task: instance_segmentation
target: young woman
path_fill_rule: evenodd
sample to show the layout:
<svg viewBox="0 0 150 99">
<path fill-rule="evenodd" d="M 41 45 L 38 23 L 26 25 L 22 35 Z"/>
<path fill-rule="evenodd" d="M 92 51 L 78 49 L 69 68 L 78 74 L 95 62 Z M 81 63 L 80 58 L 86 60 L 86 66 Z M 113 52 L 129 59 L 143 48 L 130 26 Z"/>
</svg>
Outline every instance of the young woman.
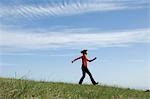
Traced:
<svg viewBox="0 0 150 99">
<path fill-rule="evenodd" d="M 87 57 L 88 50 L 82 50 L 81 52 L 82 54 L 83 55 L 73 60 L 72 62 L 73 64 L 76 60 L 81 59 L 82 59 L 82 76 L 79 82 L 79 84 L 83 84 L 82 83 L 85 77 L 86 73 L 90 76 L 91 81 L 93 84 L 94 85 L 98 84 L 98 82 L 95 82 L 94 77 L 93 79 L 92 75 L 87 67 L 87 62 L 91 62 L 95 60 L 96 58 L 96 57 L 91 60 L 90 61 Z"/>
</svg>

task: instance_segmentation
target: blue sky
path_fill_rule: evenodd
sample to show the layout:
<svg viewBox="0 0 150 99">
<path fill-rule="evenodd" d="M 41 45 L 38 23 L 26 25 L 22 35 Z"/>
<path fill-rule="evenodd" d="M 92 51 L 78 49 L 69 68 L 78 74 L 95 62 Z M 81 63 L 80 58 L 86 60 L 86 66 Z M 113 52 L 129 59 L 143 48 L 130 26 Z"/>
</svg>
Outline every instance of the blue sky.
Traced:
<svg viewBox="0 0 150 99">
<path fill-rule="evenodd" d="M 23 76 L 29 79 L 37 80 L 56 81 L 69 82 L 73 83 L 77 83 L 81 76 L 81 61 L 78 61 L 72 65 L 71 60 L 79 56 L 82 49 L 88 49 L 89 51 L 88 58 L 99 57 L 96 61 L 89 63 L 89 68 L 93 75 L 95 79 L 99 82 L 103 84 L 134 88 L 141 89 L 146 89 L 150 88 L 150 78 L 149 80 L 150 72 L 150 56 L 149 49 L 150 37 L 149 39 L 150 33 L 149 4 L 150 4 L 149 0 L 80 0 L 1 0 L 0 3 L 0 36 L 0 77 L 15 77 L 19 78 Z M 83 83 L 91 83 L 88 75 Z"/>
</svg>

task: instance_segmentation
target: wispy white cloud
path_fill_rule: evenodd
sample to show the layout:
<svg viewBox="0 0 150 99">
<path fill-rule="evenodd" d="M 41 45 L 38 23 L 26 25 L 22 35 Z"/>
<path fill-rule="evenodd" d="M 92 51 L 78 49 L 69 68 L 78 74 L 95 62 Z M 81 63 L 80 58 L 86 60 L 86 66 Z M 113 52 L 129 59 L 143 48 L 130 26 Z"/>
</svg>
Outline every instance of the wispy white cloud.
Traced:
<svg viewBox="0 0 150 99">
<path fill-rule="evenodd" d="M 31 5 L 23 4 L 17 5 L 5 6 L 1 6 L 0 9 L 4 9 L 2 10 L 0 10 L 0 13 L 1 17 L 4 17 L 12 15 L 15 17 L 33 17 L 50 16 L 66 16 L 79 14 L 92 12 L 99 11 L 97 12 L 106 11 L 118 10 L 127 9 L 138 8 L 146 6 L 148 7 L 149 6 L 145 5 L 142 4 L 146 2 L 145 0 L 141 2 L 142 1 L 138 2 L 139 1 L 132 2 L 128 0 L 121 1 L 109 0 L 107 2 L 102 0 L 91 0 L 93 1 L 88 0 L 87 2 L 82 2 L 77 0 L 76 2 L 69 3 L 65 2 L 57 3 L 49 3 L 49 1 L 47 5 L 46 2 L 43 6 L 43 4 Z"/>
<path fill-rule="evenodd" d="M 16 66 L 17 64 L 12 63 L 8 63 L 0 62 L 0 67 L 7 66 Z M 1 72 L 1 68 L 0 70 Z"/>
<path fill-rule="evenodd" d="M 1 51 L 0 56 L 5 56 L 3 55 L 8 56 L 34 56 L 32 55 L 36 56 L 36 55 L 41 56 L 45 56 L 58 57 L 56 56 L 62 57 L 71 56 L 75 56 L 75 54 L 49 54 L 45 53 L 47 54 L 44 53 L 40 54 L 36 52 L 28 53 L 30 52 L 2 52 Z M 2 65 L 1 63 L 0 65 Z M 4 63 L 3 65 L 5 65 Z M 7 64 L 6 63 L 6 65 L 7 65 Z M 9 64 L 8 63 L 8 65 L 9 65 Z"/>
<path fill-rule="evenodd" d="M 54 33 L 50 32 L 44 33 L 30 33 L 18 32 L 14 32 L 4 31 L 0 34 L 2 38 L 1 37 L 0 47 L 3 48 L 8 47 L 6 48 L 25 49 L 39 49 L 58 48 L 70 48 L 75 47 L 79 48 L 84 47 L 84 48 L 91 47 L 93 46 L 97 48 L 102 47 L 117 47 L 127 46 L 131 44 L 140 43 L 149 43 L 150 41 L 150 29 L 139 29 L 135 30 L 126 31 L 116 32 L 108 32 L 90 33 L 80 33 L 72 32 L 71 34 L 63 32 L 63 31 L 59 33 Z"/>
<path fill-rule="evenodd" d="M 32 53 L 23 52 L 19 53 L 15 53 L 7 52 L 8 53 L 4 52 L 0 52 L 0 56 L 6 55 L 11 56 L 15 55 L 16 56 L 24 56 L 35 55 Z"/>
</svg>

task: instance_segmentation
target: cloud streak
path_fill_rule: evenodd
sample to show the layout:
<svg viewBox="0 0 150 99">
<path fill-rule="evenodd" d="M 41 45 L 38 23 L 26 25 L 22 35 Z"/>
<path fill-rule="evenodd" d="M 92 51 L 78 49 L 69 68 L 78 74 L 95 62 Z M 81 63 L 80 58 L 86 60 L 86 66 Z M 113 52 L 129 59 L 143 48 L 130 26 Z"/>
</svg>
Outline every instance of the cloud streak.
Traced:
<svg viewBox="0 0 150 99">
<path fill-rule="evenodd" d="M 136 0 L 137 3 L 130 2 L 127 0 L 125 0 L 129 2 L 122 1 L 116 1 L 118 2 L 111 0 L 107 0 L 109 1 L 105 2 L 102 0 L 98 0 L 88 1 L 83 3 L 83 2 L 77 0 L 76 2 L 66 3 L 68 2 L 55 3 L 49 2 L 42 4 L 30 5 L 32 4 L 20 4 L 8 6 L 1 6 L 0 8 L 4 10 L 0 10 L 0 13 L 1 17 L 4 17 L 12 15 L 15 17 L 34 17 L 51 16 L 67 16 L 79 14 L 94 12 L 109 11 L 117 10 L 130 9 L 144 7 L 148 6 L 146 5 L 142 5 L 147 2 L 145 0 L 142 2 L 137 2 Z"/>
<path fill-rule="evenodd" d="M 93 46 L 97 48 L 102 47 L 118 47 L 127 46 L 131 44 L 142 43 L 149 43 L 150 41 L 149 35 L 150 33 L 150 29 L 137 29 L 139 30 L 135 30 L 116 32 L 111 32 L 87 33 L 78 33 L 72 32 L 71 34 L 63 32 L 57 33 L 50 32 L 44 33 L 32 33 L 16 32 L 2 31 L 0 35 L 1 35 L 0 48 L 6 48 L 25 49 L 31 49 L 35 50 L 39 49 L 58 48 L 70 48 L 75 47 L 79 48 L 83 47 L 85 48 L 89 47 L 93 47 Z"/>
</svg>

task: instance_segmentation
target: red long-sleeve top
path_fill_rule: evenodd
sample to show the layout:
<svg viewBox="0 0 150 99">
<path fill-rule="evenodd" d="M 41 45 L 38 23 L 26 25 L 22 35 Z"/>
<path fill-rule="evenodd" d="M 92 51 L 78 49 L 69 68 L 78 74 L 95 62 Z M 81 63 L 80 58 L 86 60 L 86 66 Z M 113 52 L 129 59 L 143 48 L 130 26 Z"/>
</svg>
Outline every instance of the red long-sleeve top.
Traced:
<svg viewBox="0 0 150 99">
<path fill-rule="evenodd" d="M 82 65 L 86 67 L 87 67 L 87 62 L 91 61 L 85 56 L 87 55 L 83 55 L 73 60 L 75 61 L 79 59 L 82 59 Z"/>
</svg>

